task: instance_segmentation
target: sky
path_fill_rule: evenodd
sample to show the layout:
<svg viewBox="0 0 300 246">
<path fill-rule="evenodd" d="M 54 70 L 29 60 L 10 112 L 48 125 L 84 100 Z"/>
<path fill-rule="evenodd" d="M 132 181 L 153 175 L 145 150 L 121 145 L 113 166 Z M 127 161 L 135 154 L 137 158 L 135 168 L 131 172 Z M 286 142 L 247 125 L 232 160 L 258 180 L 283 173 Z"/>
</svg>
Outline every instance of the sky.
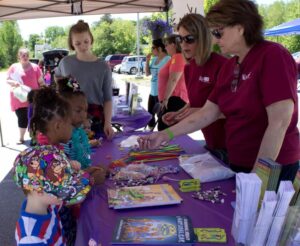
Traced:
<svg viewBox="0 0 300 246">
<path fill-rule="evenodd" d="M 82 19 L 87 22 L 91 25 L 93 22 L 98 21 L 100 20 L 101 16 L 97 15 L 92 15 L 94 16 L 78 16 L 66 17 L 48 18 L 36 19 L 26 20 L 22 20 L 18 21 L 18 23 L 21 33 L 22 37 L 24 40 L 28 40 L 30 34 L 39 34 L 44 33 L 44 31 L 47 27 L 54 26 L 62 26 L 64 27 L 69 26 L 75 24 L 78 20 Z M 130 20 L 136 20 L 137 18 L 137 14 L 116 14 L 111 16 L 114 18 L 120 18 Z M 276 1 L 274 0 L 256 0 L 256 3 L 261 4 L 270 4 Z M 143 14 L 140 14 L 140 18 L 151 15 L 150 13 L 145 14 L 141 13 Z"/>
</svg>

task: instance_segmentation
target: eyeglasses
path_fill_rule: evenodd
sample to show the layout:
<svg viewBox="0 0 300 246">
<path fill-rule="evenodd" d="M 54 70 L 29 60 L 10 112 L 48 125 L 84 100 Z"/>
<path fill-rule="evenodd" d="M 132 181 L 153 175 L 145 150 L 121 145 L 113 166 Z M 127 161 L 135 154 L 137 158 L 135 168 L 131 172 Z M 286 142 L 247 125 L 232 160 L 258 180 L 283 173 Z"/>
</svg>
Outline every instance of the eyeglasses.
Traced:
<svg viewBox="0 0 300 246">
<path fill-rule="evenodd" d="M 240 63 L 236 62 L 235 69 L 234 67 L 233 79 L 231 83 L 231 91 L 235 93 L 237 91 L 238 81 L 239 83 L 240 71 Z"/>
<path fill-rule="evenodd" d="M 212 35 L 217 39 L 221 39 L 224 33 L 223 31 L 224 27 L 220 27 L 220 28 L 213 29 L 211 32 Z"/>
<path fill-rule="evenodd" d="M 178 35 L 176 38 L 176 42 L 180 43 L 180 44 L 184 41 L 185 43 L 190 44 L 194 43 L 196 41 L 196 37 L 195 36 L 190 34 L 191 35 L 182 36 Z"/>
</svg>

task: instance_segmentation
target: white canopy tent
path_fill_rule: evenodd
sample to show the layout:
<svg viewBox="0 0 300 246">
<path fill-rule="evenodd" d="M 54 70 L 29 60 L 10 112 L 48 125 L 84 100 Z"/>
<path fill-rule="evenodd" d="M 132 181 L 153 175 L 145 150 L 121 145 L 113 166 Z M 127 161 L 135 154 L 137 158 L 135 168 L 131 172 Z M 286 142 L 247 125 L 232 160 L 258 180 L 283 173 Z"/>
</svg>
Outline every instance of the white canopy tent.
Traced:
<svg viewBox="0 0 300 246">
<path fill-rule="evenodd" d="M 95 0 L 0 0 L 0 20 L 12 20 L 29 19 L 51 17 L 56 17 L 78 15 L 89 15 L 110 14 L 152 12 L 168 11 L 171 6 L 171 0 Z"/>
</svg>

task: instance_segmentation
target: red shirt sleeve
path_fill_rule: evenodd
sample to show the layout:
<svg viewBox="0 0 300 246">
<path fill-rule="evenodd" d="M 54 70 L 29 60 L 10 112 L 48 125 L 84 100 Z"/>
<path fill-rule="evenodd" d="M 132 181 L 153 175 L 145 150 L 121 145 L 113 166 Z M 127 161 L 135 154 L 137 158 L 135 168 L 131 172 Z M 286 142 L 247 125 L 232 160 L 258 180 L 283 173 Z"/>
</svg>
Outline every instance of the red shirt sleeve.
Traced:
<svg viewBox="0 0 300 246">
<path fill-rule="evenodd" d="M 173 73 L 171 72 L 177 73 L 182 72 L 184 71 L 185 61 L 182 54 L 180 53 L 173 55 L 170 62 L 169 73 Z"/>
<path fill-rule="evenodd" d="M 265 65 L 261 68 L 260 81 L 260 88 L 264 105 L 267 106 L 271 104 L 282 100 L 291 99 L 296 103 L 297 99 L 296 100 L 297 95 L 296 90 L 297 84 L 296 75 L 297 77 L 296 65 L 294 60 L 287 50 L 281 46 L 277 45 L 273 45 L 272 47 L 268 47 L 269 51 L 265 53 L 263 64 Z"/>
</svg>

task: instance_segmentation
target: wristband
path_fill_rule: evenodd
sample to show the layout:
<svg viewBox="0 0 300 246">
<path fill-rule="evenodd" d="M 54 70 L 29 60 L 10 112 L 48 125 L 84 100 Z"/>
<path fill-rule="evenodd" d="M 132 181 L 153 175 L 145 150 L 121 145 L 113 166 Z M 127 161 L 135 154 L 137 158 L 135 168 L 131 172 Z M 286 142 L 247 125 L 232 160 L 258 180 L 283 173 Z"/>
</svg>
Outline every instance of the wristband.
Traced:
<svg viewBox="0 0 300 246">
<path fill-rule="evenodd" d="M 168 128 L 166 128 L 165 131 L 167 134 L 169 138 L 169 140 L 175 139 L 174 138 L 174 133 Z"/>
</svg>

